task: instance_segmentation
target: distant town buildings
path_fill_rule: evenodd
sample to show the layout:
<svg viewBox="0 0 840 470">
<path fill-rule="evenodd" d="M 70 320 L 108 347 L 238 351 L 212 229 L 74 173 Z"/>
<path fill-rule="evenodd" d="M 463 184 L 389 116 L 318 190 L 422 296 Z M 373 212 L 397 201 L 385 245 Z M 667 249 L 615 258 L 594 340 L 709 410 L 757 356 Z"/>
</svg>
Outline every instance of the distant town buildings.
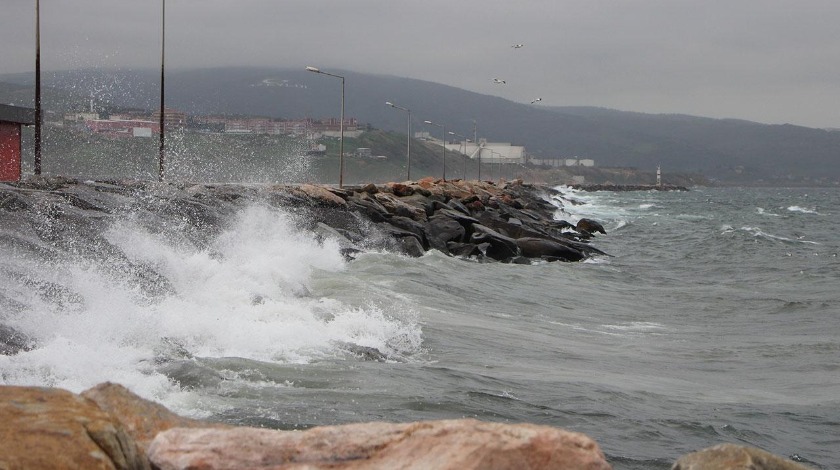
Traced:
<svg viewBox="0 0 840 470">
<path fill-rule="evenodd" d="M 592 159 L 582 159 L 577 157 L 571 158 L 563 158 L 560 157 L 556 158 L 544 158 L 540 159 L 536 158 L 529 158 L 528 162 L 534 166 L 555 167 L 573 167 L 577 166 L 588 167 L 594 167 L 596 162 Z"/>
<path fill-rule="evenodd" d="M 253 116 L 202 115 L 192 116 L 180 110 L 168 108 L 164 110 L 164 125 L 166 130 L 184 130 L 196 132 L 235 135 L 251 134 L 290 135 L 314 139 L 322 137 L 339 137 L 342 129 L 340 119 L 330 118 L 319 120 L 311 118 L 292 120 Z M 105 118 L 95 112 L 76 112 L 66 113 L 50 123 L 51 125 L 78 129 L 115 138 L 128 137 L 149 137 L 160 132 L 160 111 L 150 113 L 140 110 L 128 110 L 109 114 Z M 362 132 L 356 118 L 347 118 L 344 122 L 344 137 L 356 137 Z"/>
</svg>

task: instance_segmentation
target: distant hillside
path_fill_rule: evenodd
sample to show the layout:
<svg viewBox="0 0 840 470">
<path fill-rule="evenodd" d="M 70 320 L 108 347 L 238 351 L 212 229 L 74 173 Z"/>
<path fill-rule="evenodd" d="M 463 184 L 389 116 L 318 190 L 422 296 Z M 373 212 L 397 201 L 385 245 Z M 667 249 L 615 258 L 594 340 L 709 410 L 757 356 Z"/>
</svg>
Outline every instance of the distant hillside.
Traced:
<svg viewBox="0 0 840 470">
<path fill-rule="evenodd" d="M 405 133 L 406 113 L 386 106 L 385 100 L 412 109 L 413 130 L 440 134 L 440 128 L 423 125 L 423 119 L 445 123 L 446 129 L 472 137 L 474 125 L 479 138 L 525 145 L 530 154 L 544 158 L 581 156 L 594 159 L 599 166 L 634 167 L 648 171 L 661 164 L 665 171 L 698 172 L 715 179 L 738 183 L 770 182 L 785 183 L 834 182 L 840 180 L 840 133 L 789 125 L 767 125 L 739 120 L 706 118 L 680 115 L 654 115 L 584 107 L 552 107 L 528 105 L 421 80 L 337 70 L 329 71 L 346 76 L 346 115 L 379 129 Z M 340 86 L 337 79 L 296 69 L 264 68 L 223 68 L 194 70 L 172 70 L 167 72 L 167 105 L 195 114 L 219 113 L 269 116 L 277 118 L 336 117 L 340 109 Z M 44 83 L 49 89 L 67 90 L 69 98 L 45 97 L 43 106 L 48 110 L 71 104 L 84 108 L 92 96 L 100 107 L 156 108 L 159 95 L 159 72 L 152 70 L 107 72 L 78 70 L 44 74 Z M 31 89 L 32 74 L 0 75 L 0 102 L 22 103 L 22 85 Z"/>
</svg>

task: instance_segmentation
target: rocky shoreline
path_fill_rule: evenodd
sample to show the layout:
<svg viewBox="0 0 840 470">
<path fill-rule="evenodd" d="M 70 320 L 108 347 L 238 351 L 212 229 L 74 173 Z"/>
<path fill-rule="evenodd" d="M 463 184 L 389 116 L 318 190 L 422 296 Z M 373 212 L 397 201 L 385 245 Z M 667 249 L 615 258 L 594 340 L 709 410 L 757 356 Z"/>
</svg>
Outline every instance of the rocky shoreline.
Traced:
<svg viewBox="0 0 840 470">
<path fill-rule="evenodd" d="M 311 230 L 318 238 L 335 238 L 348 258 L 369 249 L 383 249 L 419 257 L 432 249 L 451 255 L 477 260 L 527 264 L 537 261 L 578 261 L 606 254 L 588 243 L 596 233 L 605 233 L 603 226 L 595 220 L 583 219 L 574 225 L 554 217 L 562 200 L 557 192 L 547 187 L 526 184 L 517 180 L 498 185 L 491 182 L 424 179 L 418 181 L 338 188 L 322 185 L 219 185 L 130 181 L 82 181 L 64 178 L 31 178 L 20 183 L 0 184 L 0 211 L 10 214 L 6 221 L 20 217 L 30 220 L 16 222 L 30 225 L 43 224 L 45 220 L 33 220 L 36 215 L 54 224 L 89 226 L 91 222 L 128 210 L 178 215 L 193 229 L 209 232 L 219 228 L 224 214 L 246 201 L 266 203 L 297 214 L 302 229 Z"/>
<path fill-rule="evenodd" d="M 318 469 L 348 470 L 385 469 L 440 469 L 459 470 L 534 469 L 607 470 L 612 468 L 597 443 L 586 435 L 548 426 L 528 424 L 505 424 L 463 419 L 402 423 L 377 422 L 317 427 L 302 431 L 284 431 L 232 426 L 180 417 L 159 404 L 142 399 L 119 384 L 104 383 L 78 394 L 55 388 L 0 386 L 0 469 L 123 469 L 127 470 Z M 682 456 L 673 464 L 672 470 L 808 470 L 805 466 L 758 449 L 731 444 L 723 444 Z"/>
</svg>

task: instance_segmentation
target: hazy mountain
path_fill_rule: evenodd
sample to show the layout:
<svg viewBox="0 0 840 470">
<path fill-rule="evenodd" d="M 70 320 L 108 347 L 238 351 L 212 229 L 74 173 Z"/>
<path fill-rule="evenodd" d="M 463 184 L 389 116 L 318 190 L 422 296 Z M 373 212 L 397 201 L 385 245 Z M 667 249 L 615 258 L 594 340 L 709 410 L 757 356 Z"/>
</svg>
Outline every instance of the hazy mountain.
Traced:
<svg viewBox="0 0 840 470">
<path fill-rule="evenodd" d="M 661 164 L 664 170 L 691 171 L 731 181 L 826 179 L 840 180 L 840 133 L 789 125 L 768 125 L 733 119 L 714 119 L 682 115 L 655 115 L 585 107 L 551 107 L 518 103 L 426 81 L 337 70 L 329 72 L 345 75 L 345 115 L 377 128 L 406 132 L 406 114 L 383 104 L 388 100 L 412 110 L 413 131 L 426 130 L 438 137 L 442 129 L 423 124 L 424 119 L 446 124 L 446 130 L 472 137 L 474 127 L 479 138 L 525 145 L 530 154 L 546 158 L 576 156 L 594 159 L 599 166 L 623 166 L 649 169 Z M 260 115 L 278 118 L 337 117 L 340 109 L 340 80 L 298 69 L 266 68 L 221 68 L 213 69 L 167 71 L 166 105 L 195 114 L 231 114 Z M 155 109 L 159 99 L 159 70 L 115 71 L 78 70 L 44 73 L 44 87 L 67 91 L 73 99 L 44 98 L 45 110 L 76 103 L 87 106 L 80 96 L 92 97 L 99 106 Z M 0 75 L 0 102 L 8 102 L 7 89 L 15 94 L 14 102 L 21 105 L 21 85 L 32 86 L 32 74 Z"/>
</svg>

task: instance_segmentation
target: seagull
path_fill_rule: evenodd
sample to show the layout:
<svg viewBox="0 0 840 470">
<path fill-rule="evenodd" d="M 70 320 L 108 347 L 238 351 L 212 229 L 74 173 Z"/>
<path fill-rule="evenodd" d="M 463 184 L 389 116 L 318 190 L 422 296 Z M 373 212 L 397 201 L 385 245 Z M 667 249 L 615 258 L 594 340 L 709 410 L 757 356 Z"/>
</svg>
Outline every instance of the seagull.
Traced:
<svg viewBox="0 0 840 470">
<path fill-rule="evenodd" d="M 497 78 L 493 78 L 494 83 L 499 84 L 505 84 L 506 82 L 507 81 Z"/>
<path fill-rule="evenodd" d="M 511 47 L 516 49 L 524 47 L 524 44 L 515 44 L 511 46 Z"/>
<path fill-rule="evenodd" d="M 537 102 L 542 101 L 542 98 L 536 98 L 531 101 L 531 104 L 533 104 Z"/>
</svg>

